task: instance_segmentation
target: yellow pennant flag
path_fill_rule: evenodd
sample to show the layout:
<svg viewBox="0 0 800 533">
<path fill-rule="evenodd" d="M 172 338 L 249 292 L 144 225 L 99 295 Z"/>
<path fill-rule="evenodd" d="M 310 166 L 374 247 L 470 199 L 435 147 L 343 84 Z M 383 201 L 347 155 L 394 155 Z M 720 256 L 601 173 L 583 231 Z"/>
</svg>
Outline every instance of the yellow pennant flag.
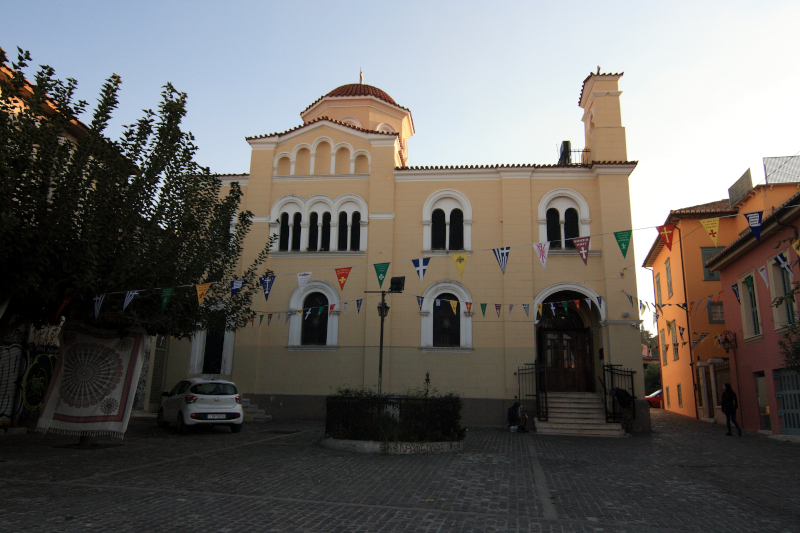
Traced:
<svg viewBox="0 0 800 533">
<path fill-rule="evenodd" d="M 208 284 L 199 284 L 195 285 L 197 293 L 198 300 L 198 304 L 201 305 L 211 284 L 207 283 Z"/>
<path fill-rule="evenodd" d="M 460 253 L 456 254 L 451 254 L 456 266 L 460 276 L 463 278 L 463 272 L 467 261 L 468 253 Z"/>
<path fill-rule="evenodd" d="M 452 301 L 451 299 L 450 304 L 454 314 L 457 314 L 457 309 L 458 301 Z"/>
<path fill-rule="evenodd" d="M 705 219 L 700 221 L 701 225 L 705 228 L 714 245 L 717 246 L 718 233 L 719 227 L 719 218 L 713 218 L 709 219 Z"/>
<path fill-rule="evenodd" d="M 543 304 L 537 304 L 538 314 L 539 316 L 543 316 Z"/>
<path fill-rule="evenodd" d="M 791 246 L 799 257 L 800 257 L 800 239 L 795 239 L 791 244 Z"/>
</svg>

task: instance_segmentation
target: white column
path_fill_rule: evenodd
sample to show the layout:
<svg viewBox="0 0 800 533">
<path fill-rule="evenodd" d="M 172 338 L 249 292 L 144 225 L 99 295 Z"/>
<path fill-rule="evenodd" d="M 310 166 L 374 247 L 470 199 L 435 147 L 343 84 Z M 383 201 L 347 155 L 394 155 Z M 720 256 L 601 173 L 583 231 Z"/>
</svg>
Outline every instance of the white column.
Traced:
<svg viewBox="0 0 800 533">
<path fill-rule="evenodd" d="M 445 249 L 450 251 L 450 245 L 449 241 L 450 239 L 449 224 L 450 226 L 449 221 L 446 221 L 445 223 L 446 241 L 446 245 Z"/>
<path fill-rule="evenodd" d="M 276 234 L 280 237 L 280 226 L 279 222 L 269 222 L 270 230 L 270 237 L 272 234 Z M 273 244 L 270 251 L 279 251 L 280 238 L 279 237 Z"/>
<path fill-rule="evenodd" d="M 331 234 L 330 251 L 338 251 L 338 222 L 334 222 L 333 217 L 330 224 L 331 230 Z"/>
<path fill-rule="evenodd" d="M 560 227 L 561 243 L 561 247 L 562 249 L 566 249 L 565 242 L 565 235 L 564 230 L 565 222 L 564 220 L 560 220 Z"/>
<path fill-rule="evenodd" d="M 322 223 L 320 222 L 317 224 L 318 228 L 317 243 L 316 250 L 319 251 L 321 250 L 321 246 L 322 228 Z"/>
<path fill-rule="evenodd" d="M 304 252 L 307 251 L 309 235 L 308 228 L 309 223 L 306 221 L 302 221 L 300 231 L 301 231 L 300 238 L 300 251 Z"/>
<path fill-rule="evenodd" d="M 352 230 L 352 224 L 348 222 L 347 227 L 347 250 L 348 252 L 351 248 Z"/>
<path fill-rule="evenodd" d="M 290 222 L 288 226 L 289 226 L 289 230 L 288 243 L 287 251 L 292 251 L 293 236 L 294 226 L 294 222 Z"/>
<path fill-rule="evenodd" d="M 367 246 L 368 232 L 368 224 L 369 224 L 368 220 L 360 220 L 360 242 L 359 251 L 365 251 Z"/>
<path fill-rule="evenodd" d="M 709 363 L 710 371 L 710 375 L 711 387 L 713 399 L 714 407 L 716 407 L 717 399 L 718 398 L 717 393 L 716 384 L 715 371 L 715 367 L 713 363 Z M 713 416 L 716 417 L 716 412 L 715 410 Z"/>
</svg>

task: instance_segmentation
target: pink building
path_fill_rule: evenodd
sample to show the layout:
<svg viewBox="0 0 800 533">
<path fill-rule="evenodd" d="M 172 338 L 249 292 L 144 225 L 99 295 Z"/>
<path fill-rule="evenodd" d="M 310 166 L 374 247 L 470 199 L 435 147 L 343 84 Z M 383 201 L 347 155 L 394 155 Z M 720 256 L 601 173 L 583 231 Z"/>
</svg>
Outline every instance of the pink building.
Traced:
<svg viewBox="0 0 800 533">
<path fill-rule="evenodd" d="M 739 399 L 738 419 L 745 430 L 800 435 L 800 374 L 785 369 L 778 343 L 790 322 L 798 321 L 797 298 L 796 294 L 776 307 L 772 305 L 775 299 L 791 293 L 795 280 L 800 281 L 798 254 L 790 247 L 789 238 L 800 238 L 800 192 L 762 218 L 760 243 L 749 228 L 742 232 L 741 236 L 706 263 L 707 269 L 720 272 L 722 287 L 726 289 L 723 296 L 726 331 L 722 336 L 730 356 L 731 384 Z M 738 288 L 738 297 L 733 288 Z"/>
</svg>

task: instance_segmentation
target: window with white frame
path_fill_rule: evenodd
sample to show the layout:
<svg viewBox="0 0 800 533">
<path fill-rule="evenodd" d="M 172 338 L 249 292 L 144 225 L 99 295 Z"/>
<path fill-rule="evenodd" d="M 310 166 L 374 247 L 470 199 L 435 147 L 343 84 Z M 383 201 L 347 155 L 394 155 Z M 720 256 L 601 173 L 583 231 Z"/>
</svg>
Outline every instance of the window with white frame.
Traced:
<svg viewBox="0 0 800 533">
<path fill-rule="evenodd" d="M 464 286 L 455 281 L 443 280 L 433 284 L 423 293 L 423 302 L 420 310 L 421 320 L 421 347 L 423 351 L 452 350 L 472 350 L 472 313 L 467 310 L 466 302 L 472 302 L 471 295 Z"/>
<path fill-rule="evenodd" d="M 326 195 L 314 195 L 306 199 L 293 195 L 283 196 L 273 206 L 270 218 L 271 232 L 279 236 L 272 250 L 276 252 L 320 252 L 351 251 L 362 252 L 366 250 L 368 221 L 366 220 L 367 208 L 366 202 L 359 196 L 354 194 L 346 194 L 334 199 Z"/>
<path fill-rule="evenodd" d="M 230 375 L 232 370 L 232 363 L 235 338 L 235 332 L 225 330 L 215 331 L 199 330 L 192 336 L 190 356 L 189 373 L 194 374 L 207 374 Z"/>
<path fill-rule="evenodd" d="M 562 188 L 552 190 L 543 196 L 538 208 L 539 242 L 549 241 L 551 249 L 555 250 L 568 249 L 575 249 L 573 239 L 590 234 L 590 220 L 588 204 L 581 194 L 570 189 Z"/>
<path fill-rule="evenodd" d="M 463 193 L 453 190 L 440 190 L 429 197 L 424 204 L 422 217 L 423 229 L 423 249 L 425 252 L 442 251 L 440 252 L 471 250 L 472 209 L 469 201 Z"/>
<path fill-rule="evenodd" d="M 741 307 L 743 331 L 745 338 L 756 336 L 761 334 L 760 316 L 757 295 L 757 289 L 754 278 L 752 273 L 748 274 L 738 279 L 741 302 Z"/>
<path fill-rule="evenodd" d="M 795 301 L 793 294 L 794 289 L 793 285 L 794 277 L 791 272 L 788 260 L 790 256 L 787 248 L 780 254 L 770 259 L 768 263 L 768 278 L 771 279 L 770 287 L 771 297 L 772 300 L 781 299 L 781 304 L 773 308 L 773 316 L 776 329 L 780 329 L 797 320 L 797 311 Z M 781 263 L 785 263 L 789 268 L 782 267 Z"/>
<path fill-rule="evenodd" d="M 290 312 L 288 347 L 293 350 L 314 350 L 325 349 L 336 350 L 338 341 L 339 302 L 338 291 L 330 284 L 321 280 L 309 280 L 304 287 L 297 287 L 291 295 L 289 304 Z M 330 305 L 335 305 L 332 311 Z"/>
</svg>

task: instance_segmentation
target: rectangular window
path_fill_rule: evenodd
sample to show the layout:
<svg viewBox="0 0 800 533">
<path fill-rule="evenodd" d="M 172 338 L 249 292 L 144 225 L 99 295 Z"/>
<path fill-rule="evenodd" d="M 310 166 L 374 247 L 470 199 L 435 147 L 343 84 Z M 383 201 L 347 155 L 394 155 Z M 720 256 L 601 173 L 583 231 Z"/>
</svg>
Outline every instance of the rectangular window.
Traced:
<svg viewBox="0 0 800 533">
<path fill-rule="evenodd" d="M 666 404 L 668 408 L 671 407 L 669 386 L 668 388 L 668 385 L 665 390 L 666 398 Z"/>
<path fill-rule="evenodd" d="M 678 345 L 678 334 L 675 320 L 670 323 L 672 324 L 671 328 L 672 332 L 672 342 L 673 360 L 679 360 Z"/>
<path fill-rule="evenodd" d="M 662 330 L 660 330 L 661 350 L 662 355 L 663 354 L 662 360 L 663 358 L 663 365 L 667 365 L 667 348 L 665 338 L 665 332 L 662 328 Z"/>
<path fill-rule="evenodd" d="M 657 301 L 658 305 L 662 305 L 661 285 L 660 280 L 660 273 L 655 275 L 656 293 Z"/>
<path fill-rule="evenodd" d="M 707 261 L 722 251 L 725 247 L 701 247 L 702 263 L 704 276 L 704 280 L 709 281 L 720 281 L 720 273 L 717 271 L 711 271 L 705 266 Z"/>
<path fill-rule="evenodd" d="M 709 323 L 716 324 L 720 324 L 725 323 L 724 309 L 723 302 L 719 301 L 720 302 L 710 302 L 708 308 L 708 315 Z"/>
<path fill-rule="evenodd" d="M 670 299 L 673 295 L 673 289 L 672 278 L 671 265 L 670 258 L 667 258 L 665 263 L 666 277 L 668 297 Z"/>
<path fill-rule="evenodd" d="M 793 276 L 786 269 L 782 268 L 772 259 L 768 262 L 771 276 L 771 296 L 773 300 L 785 297 L 793 293 Z M 797 320 L 797 313 L 794 296 L 790 296 L 778 306 L 773 309 L 773 315 L 776 329 L 780 329 Z M 788 250 L 782 253 L 788 258 Z"/>
<path fill-rule="evenodd" d="M 677 387 L 678 405 L 681 409 L 683 406 L 682 393 L 681 384 L 677 384 L 676 389 Z"/>
<path fill-rule="evenodd" d="M 755 281 L 752 274 L 739 279 L 739 285 L 740 289 L 744 336 L 745 338 L 755 336 L 761 334 L 758 304 L 756 293 Z"/>
</svg>

